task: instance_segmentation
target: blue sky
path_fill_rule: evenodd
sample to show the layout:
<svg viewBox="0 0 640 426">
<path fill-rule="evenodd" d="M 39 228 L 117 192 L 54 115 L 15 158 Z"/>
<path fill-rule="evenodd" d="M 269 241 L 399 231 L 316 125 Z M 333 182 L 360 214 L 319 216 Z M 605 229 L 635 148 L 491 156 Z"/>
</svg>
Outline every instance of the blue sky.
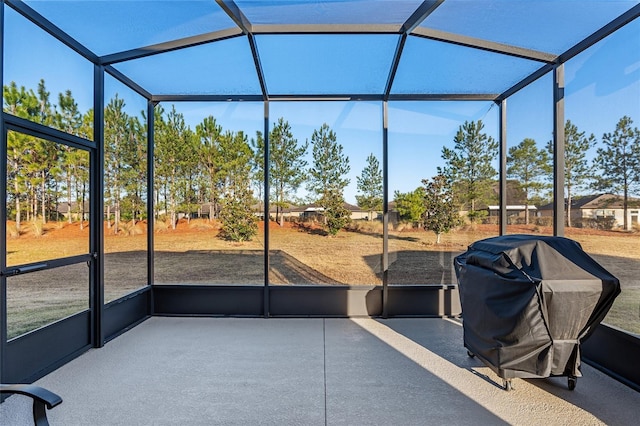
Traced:
<svg viewBox="0 0 640 426">
<path fill-rule="evenodd" d="M 565 64 L 566 93 L 566 116 L 582 130 L 601 138 L 603 133 L 613 131 L 618 120 L 625 115 L 630 116 L 640 128 L 640 20 L 636 20 Z M 464 121 L 482 119 L 487 133 L 496 138 L 498 129 L 498 108 L 490 102 L 389 102 L 389 172 L 390 195 L 397 190 L 404 192 L 415 189 L 423 178 L 431 178 L 442 163 L 440 155 L 443 146 L 451 146 L 457 129 Z M 5 8 L 6 38 L 4 56 L 4 82 L 15 81 L 19 84 L 36 89 L 39 78 L 44 78 L 55 103 L 59 92 L 70 88 L 82 111 L 91 108 L 93 66 L 25 21 L 10 9 Z M 295 136 L 301 143 L 310 138 L 313 130 L 326 123 L 331 126 L 351 161 L 351 183 L 345 193 L 348 202 L 355 203 L 356 179 L 365 164 L 366 157 L 372 152 L 381 159 L 382 145 L 382 104 L 378 102 L 270 102 L 270 118 L 272 123 L 282 116 L 290 122 Z M 542 148 L 552 137 L 552 76 L 547 75 L 508 99 L 508 145 L 513 146 L 526 137 L 535 139 Z M 256 130 L 263 130 L 263 104 L 258 102 L 227 103 L 212 104 L 181 103 L 176 105 L 193 129 L 206 115 L 213 115 L 226 130 L 243 130 L 252 137 Z M 106 98 L 118 93 L 126 102 L 132 114 L 146 108 L 146 101 L 110 77 L 106 78 Z M 317 61 L 301 70 L 294 70 L 299 75 L 312 72 L 322 64 L 310 54 L 306 61 Z M 278 63 L 265 62 L 265 73 L 277 71 Z M 401 67 L 398 78 L 416 78 Z M 258 44 L 277 43 L 278 39 L 265 39 Z M 173 79 L 158 72 L 158 81 Z M 367 82 L 361 82 L 364 90 L 370 90 Z M 484 84 L 480 75 L 474 84 Z M 385 41 L 385 48 L 394 45 Z M 166 111 L 171 105 L 164 105 Z"/>
</svg>

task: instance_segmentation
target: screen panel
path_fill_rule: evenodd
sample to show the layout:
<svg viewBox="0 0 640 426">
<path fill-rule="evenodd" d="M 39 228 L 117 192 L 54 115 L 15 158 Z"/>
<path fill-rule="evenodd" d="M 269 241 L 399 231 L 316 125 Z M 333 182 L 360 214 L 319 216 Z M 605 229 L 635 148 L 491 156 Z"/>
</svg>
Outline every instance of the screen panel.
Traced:
<svg viewBox="0 0 640 426">
<path fill-rule="evenodd" d="M 104 282 L 105 304 L 147 284 L 147 260 L 148 252 L 147 235 L 148 227 L 147 208 L 148 200 L 147 159 L 147 101 L 143 98 L 107 74 L 105 78 L 104 151 L 103 180 L 104 186 L 103 202 L 104 206 L 103 222 L 104 232 Z"/>
<path fill-rule="evenodd" d="M 576 2 L 569 0 L 518 1 L 504 0 L 488 0 L 484 1 L 444 1 L 420 26 L 541 51 L 558 54 L 562 53 L 637 4 L 634 0 L 611 1 L 601 0 L 592 0 Z"/>
<path fill-rule="evenodd" d="M 497 203 L 497 111 L 488 102 L 389 102 L 389 173 L 389 264 L 388 281 L 390 285 L 439 284 L 456 284 L 453 258 L 464 251 L 473 241 L 498 235 L 498 224 L 490 218 L 489 206 Z M 466 153 L 475 152 L 480 161 Z M 473 172 L 484 168 L 481 174 Z"/>
<path fill-rule="evenodd" d="M 7 266 L 12 266 L 89 253 L 89 206 L 89 152 L 13 131 L 7 131 L 7 190 L 6 195 L 7 217 Z"/>
<path fill-rule="evenodd" d="M 7 334 L 8 340 L 89 308 L 89 269 L 86 263 L 82 263 L 33 272 L 7 278 Z"/>
<path fill-rule="evenodd" d="M 270 1 L 237 0 L 236 3 L 251 23 L 260 25 L 295 24 L 392 24 L 402 25 L 420 5 L 422 0 L 376 0 L 364 2 L 357 0 L 348 0 L 323 2 L 311 1 L 284 1 L 280 0 Z"/>
<path fill-rule="evenodd" d="M 269 94 L 288 95 L 317 94 L 380 94 L 384 91 L 399 36 L 391 35 L 264 35 L 255 37 L 259 52 Z"/>
<path fill-rule="evenodd" d="M 269 251 L 270 262 L 269 283 L 276 285 L 306 285 L 321 284 L 344 285 L 368 285 L 381 284 L 382 236 L 382 117 L 381 104 L 373 102 L 279 102 L 270 104 L 270 232 Z"/>
<path fill-rule="evenodd" d="M 57 1 L 27 0 L 27 4 L 68 34 L 98 55 L 104 55 L 225 29 L 236 25 L 213 1 L 203 0 L 160 0 L 128 1 L 99 0 L 85 1 Z"/>
<path fill-rule="evenodd" d="M 444 43 L 412 36 L 407 39 L 391 91 L 392 94 L 500 94 L 541 67 L 541 63 L 452 44 Z"/>
<path fill-rule="evenodd" d="M 633 165 L 638 163 L 640 139 L 640 82 L 638 78 L 640 67 L 640 22 L 636 20 L 574 58 L 565 65 L 566 96 L 565 103 L 566 112 L 565 141 L 574 147 L 572 156 L 583 160 L 587 172 L 573 174 L 581 178 L 573 188 L 571 207 L 565 232 L 567 237 L 577 240 L 594 259 L 620 280 L 622 290 L 604 322 L 636 335 L 640 334 L 640 282 L 638 276 L 640 245 L 640 188 L 637 177 L 630 180 L 625 179 Z"/>
<path fill-rule="evenodd" d="M 247 37 L 237 37 L 225 40 L 115 64 L 114 67 L 148 91 L 156 95 L 176 94 L 181 95 L 260 95 L 261 91 L 255 65 Z"/>
<path fill-rule="evenodd" d="M 154 284 L 191 284 L 264 285 L 264 234 L 260 219 L 263 214 L 264 175 L 259 171 L 264 158 L 260 153 L 260 142 L 264 124 L 262 103 L 182 103 L 175 105 L 160 105 L 156 107 L 154 165 L 155 196 L 154 227 Z"/>
<path fill-rule="evenodd" d="M 3 82 L 4 94 L 3 111 L 16 116 L 48 126 L 93 141 L 93 122 L 91 110 L 93 106 L 93 76 L 94 68 L 92 64 L 7 6 L 3 5 L 5 12 L 3 51 L 4 56 Z"/>
</svg>

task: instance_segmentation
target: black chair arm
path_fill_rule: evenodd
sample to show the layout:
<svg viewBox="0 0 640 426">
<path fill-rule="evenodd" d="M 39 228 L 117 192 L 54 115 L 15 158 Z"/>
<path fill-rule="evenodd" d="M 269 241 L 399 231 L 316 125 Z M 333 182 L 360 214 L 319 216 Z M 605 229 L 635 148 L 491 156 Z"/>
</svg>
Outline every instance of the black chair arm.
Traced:
<svg viewBox="0 0 640 426">
<path fill-rule="evenodd" d="M 35 385 L 27 384 L 0 384 L 0 394 L 18 394 L 27 396 L 33 399 L 33 413 L 34 425 L 39 426 L 47 426 L 49 425 L 46 414 L 46 409 L 51 409 L 62 403 L 62 398 L 56 394 L 44 388 Z"/>
</svg>

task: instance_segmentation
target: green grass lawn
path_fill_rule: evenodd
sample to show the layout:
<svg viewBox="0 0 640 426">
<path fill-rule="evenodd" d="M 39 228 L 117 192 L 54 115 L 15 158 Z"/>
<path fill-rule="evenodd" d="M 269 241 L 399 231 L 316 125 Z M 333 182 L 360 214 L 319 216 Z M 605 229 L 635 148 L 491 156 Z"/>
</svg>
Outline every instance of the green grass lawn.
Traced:
<svg viewBox="0 0 640 426">
<path fill-rule="evenodd" d="M 636 288 L 632 289 L 623 289 L 622 293 L 617 298 L 604 321 L 606 323 L 625 330 L 635 334 L 640 335 L 640 289 Z"/>
</svg>

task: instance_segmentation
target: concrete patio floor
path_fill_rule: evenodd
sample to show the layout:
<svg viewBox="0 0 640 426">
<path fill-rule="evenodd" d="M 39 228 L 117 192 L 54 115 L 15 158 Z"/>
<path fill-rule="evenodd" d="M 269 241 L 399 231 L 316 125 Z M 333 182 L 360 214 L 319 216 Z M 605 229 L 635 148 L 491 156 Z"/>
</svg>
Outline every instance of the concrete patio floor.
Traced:
<svg viewBox="0 0 640 426">
<path fill-rule="evenodd" d="M 443 319 L 274 319 L 153 317 L 99 349 L 89 351 L 35 383 L 61 395 L 65 402 L 48 413 L 51 425 L 462 425 L 517 424 L 545 425 L 638 424 L 640 394 L 585 364 L 575 391 L 568 391 L 566 378 L 513 380 L 514 390 L 508 392 L 502 389 L 502 380 L 475 358 L 469 358 L 462 344 L 462 327 L 458 321 Z M 21 396 L 12 396 L 0 405 L 0 425 L 30 425 L 30 400 Z"/>
</svg>

